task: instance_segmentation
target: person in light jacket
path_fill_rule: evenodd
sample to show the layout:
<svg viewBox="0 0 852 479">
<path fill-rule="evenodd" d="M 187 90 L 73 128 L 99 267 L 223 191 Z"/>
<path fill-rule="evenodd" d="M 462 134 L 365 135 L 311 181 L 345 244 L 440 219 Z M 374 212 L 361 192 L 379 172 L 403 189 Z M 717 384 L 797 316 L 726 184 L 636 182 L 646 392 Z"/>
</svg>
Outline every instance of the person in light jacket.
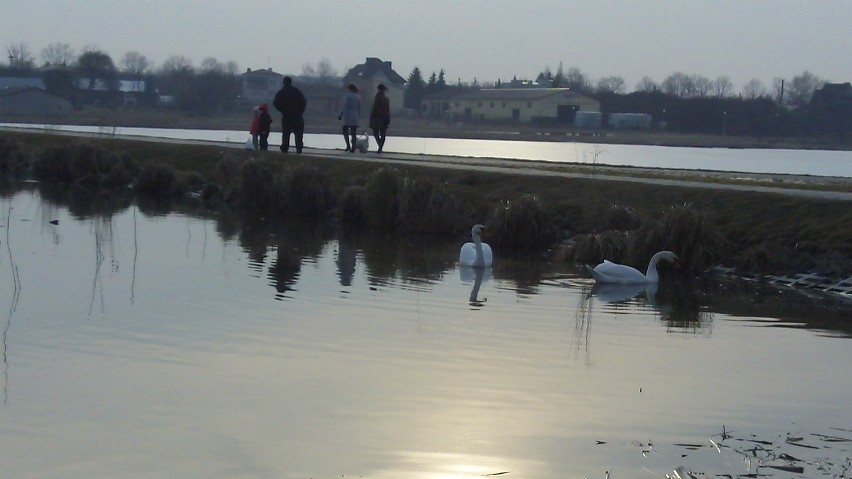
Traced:
<svg viewBox="0 0 852 479">
<path fill-rule="evenodd" d="M 385 94 L 386 86 L 380 83 L 377 88 L 377 92 L 375 96 L 370 117 L 370 127 L 373 131 L 373 135 L 376 140 L 378 147 L 377 152 L 382 153 L 388 127 L 390 123 L 390 107 L 389 100 Z"/>
<path fill-rule="evenodd" d="M 342 109 L 337 118 L 343 121 L 342 131 L 346 144 L 346 152 L 355 152 L 357 143 L 356 138 L 360 117 L 360 98 L 357 87 L 353 84 L 349 84 L 342 101 Z"/>
</svg>

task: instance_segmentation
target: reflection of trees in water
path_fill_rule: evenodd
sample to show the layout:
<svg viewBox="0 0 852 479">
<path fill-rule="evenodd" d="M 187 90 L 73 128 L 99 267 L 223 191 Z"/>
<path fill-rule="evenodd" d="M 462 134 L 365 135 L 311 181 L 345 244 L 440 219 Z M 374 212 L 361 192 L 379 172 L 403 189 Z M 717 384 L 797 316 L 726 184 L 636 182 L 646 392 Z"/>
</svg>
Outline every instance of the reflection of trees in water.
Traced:
<svg viewBox="0 0 852 479">
<path fill-rule="evenodd" d="M 113 216 L 129 208 L 133 203 L 134 197 L 132 191 L 126 190 L 94 191 L 79 187 L 69 187 L 65 185 L 56 185 L 40 184 L 38 190 L 43 201 L 53 206 L 60 206 L 66 208 L 72 216 L 79 218 L 87 218 L 99 216 Z"/>
<path fill-rule="evenodd" d="M 648 295 L 646 302 L 660 313 L 660 320 L 666 327 L 668 331 L 692 333 L 709 332 L 713 321 L 713 315 L 703 302 L 704 297 L 701 291 L 700 284 L 696 279 L 686 277 L 663 282 L 658 286 L 652 295 Z"/>
<path fill-rule="evenodd" d="M 575 311 L 574 334 L 573 338 L 574 343 L 571 347 L 571 351 L 575 359 L 583 352 L 586 366 L 592 365 L 590 342 L 591 325 L 593 314 L 594 299 L 590 287 L 583 286 L 581 290 L 580 299 L 580 303 Z"/>
<path fill-rule="evenodd" d="M 446 273 L 454 268 L 458 252 L 456 245 L 448 245 L 444 238 L 429 236 L 413 236 L 397 235 L 387 232 L 365 231 L 357 234 L 354 229 L 345 233 L 348 243 L 357 249 L 362 255 L 369 285 L 377 287 L 389 284 L 393 280 L 399 280 L 407 287 L 422 289 L 425 285 L 442 278 Z"/>
<path fill-rule="evenodd" d="M 112 228 L 112 218 L 96 217 L 91 224 L 91 229 L 94 235 L 95 259 L 94 271 L 92 283 L 92 291 L 89 309 L 89 315 L 91 315 L 97 294 L 99 292 L 100 300 L 100 308 L 101 314 L 105 312 L 103 288 L 103 283 L 101 277 L 101 269 L 105 258 L 104 249 L 108 249 L 110 253 L 112 272 L 118 269 L 118 263 L 114 251 Z"/>
<path fill-rule="evenodd" d="M 8 401 L 9 364 L 7 354 L 8 343 L 7 342 L 8 333 L 11 327 L 13 317 L 17 307 L 21 292 L 21 286 L 19 272 L 13 256 L 10 239 L 12 203 L 10 200 L 7 210 L 5 226 L 6 233 L 5 240 L 9 263 L 9 268 L 12 280 L 13 286 L 11 293 L 11 299 L 8 313 L 4 327 L 2 339 L 3 353 L 3 404 L 6 405 Z"/>
</svg>

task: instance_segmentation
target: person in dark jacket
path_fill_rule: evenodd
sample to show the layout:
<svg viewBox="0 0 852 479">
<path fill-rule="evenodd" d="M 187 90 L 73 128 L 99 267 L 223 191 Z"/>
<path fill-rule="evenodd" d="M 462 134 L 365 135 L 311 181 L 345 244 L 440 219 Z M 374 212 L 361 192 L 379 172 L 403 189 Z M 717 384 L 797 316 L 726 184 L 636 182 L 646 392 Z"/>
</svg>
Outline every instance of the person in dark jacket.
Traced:
<svg viewBox="0 0 852 479">
<path fill-rule="evenodd" d="M 378 84 L 376 96 L 375 95 L 369 122 L 378 146 L 377 152 L 382 153 L 388 127 L 390 123 L 390 107 L 389 100 L 385 94 L 386 87 L 382 84 Z"/>
<path fill-rule="evenodd" d="M 264 103 L 259 106 L 258 124 L 256 132 L 259 140 L 259 150 L 268 150 L 268 140 L 271 130 L 272 119 L 268 112 L 268 103 Z"/>
<path fill-rule="evenodd" d="M 287 153 L 289 149 L 290 137 L 291 132 L 294 135 L 296 152 L 301 154 L 303 147 L 304 121 L 303 117 L 307 102 L 305 97 L 299 89 L 293 86 L 291 78 L 288 76 L 283 78 L 283 86 L 277 93 L 274 98 L 273 105 L 282 115 L 282 142 L 280 148 L 282 152 Z"/>
</svg>

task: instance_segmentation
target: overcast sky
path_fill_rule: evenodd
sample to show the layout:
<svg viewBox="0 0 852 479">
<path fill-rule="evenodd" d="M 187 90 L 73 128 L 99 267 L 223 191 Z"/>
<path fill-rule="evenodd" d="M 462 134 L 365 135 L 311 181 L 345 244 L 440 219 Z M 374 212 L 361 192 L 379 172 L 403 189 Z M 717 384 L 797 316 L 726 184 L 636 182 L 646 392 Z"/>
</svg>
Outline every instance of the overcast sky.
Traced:
<svg viewBox="0 0 852 479">
<path fill-rule="evenodd" d="M 836 82 L 852 81 L 852 0 L 419 0 L 306 0 L 302 1 L 230 0 L 0 0 L 0 42 L 5 50 L 11 43 L 24 42 L 40 63 L 40 51 L 51 42 L 68 43 L 78 53 L 86 46 L 95 46 L 111 55 L 116 65 L 127 50 L 139 51 L 158 67 L 172 53 L 190 58 L 197 67 L 205 57 L 236 61 L 242 71 L 267 67 L 284 74 L 299 74 L 306 63 L 314 65 L 326 58 L 340 75 L 369 56 L 392 62 L 395 70 L 406 79 L 416 65 L 427 79 L 431 72 L 445 69 L 447 82 L 492 82 L 516 77 L 533 79 L 541 70 L 578 67 L 594 81 L 604 76 L 622 76 L 629 92 L 644 75 L 660 82 L 674 71 L 714 78 L 727 74 L 738 92 L 746 81 L 756 77 L 769 87 L 775 77 L 790 79 L 806 70 L 824 79 Z"/>
</svg>

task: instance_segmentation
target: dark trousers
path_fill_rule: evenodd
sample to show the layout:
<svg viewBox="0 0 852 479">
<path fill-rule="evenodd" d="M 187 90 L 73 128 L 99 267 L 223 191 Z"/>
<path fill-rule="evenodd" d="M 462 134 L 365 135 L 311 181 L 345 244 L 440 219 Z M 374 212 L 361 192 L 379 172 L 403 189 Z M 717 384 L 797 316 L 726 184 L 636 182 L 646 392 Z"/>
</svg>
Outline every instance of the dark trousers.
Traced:
<svg viewBox="0 0 852 479">
<path fill-rule="evenodd" d="M 297 153 L 301 153 L 303 148 L 304 122 L 303 117 L 289 119 L 287 118 L 282 118 L 282 136 L 281 151 L 286 152 L 289 150 L 290 136 L 293 133 L 295 141 L 295 145 Z"/>
<path fill-rule="evenodd" d="M 357 126 L 348 126 L 346 125 L 342 127 L 342 131 L 345 141 L 346 141 L 347 151 L 354 151 L 356 148 L 356 140 Z M 351 138 L 351 146 L 350 143 L 350 136 Z"/>
<path fill-rule="evenodd" d="M 386 137 L 387 127 L 386 126 L 378 129 L 373 128 L 373 135 L 377 143 L 378 148 L 377 152 L 382 152 L 383 146 L 385 142 Z"/>
<path fill-rule="evenodd" d="M 258 133 L 259 141 L 259 149 L 262 150 L 268 150 L 268 137 L 270 133 L 270 132 L 266 131 L 268 132 L 260 132 Z"/>
</svg>

